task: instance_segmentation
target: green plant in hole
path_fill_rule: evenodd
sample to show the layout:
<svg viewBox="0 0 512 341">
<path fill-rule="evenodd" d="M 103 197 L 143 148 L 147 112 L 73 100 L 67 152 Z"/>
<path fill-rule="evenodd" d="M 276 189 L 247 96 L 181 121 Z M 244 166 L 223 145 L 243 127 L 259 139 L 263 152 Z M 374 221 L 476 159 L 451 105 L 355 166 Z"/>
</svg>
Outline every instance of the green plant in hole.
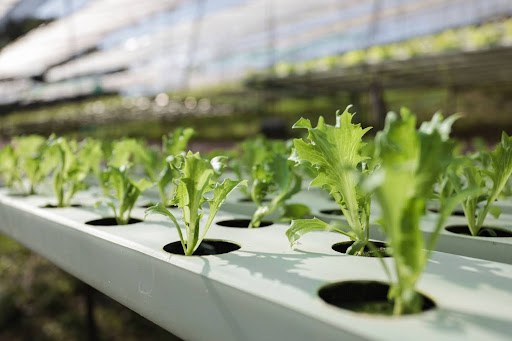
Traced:
<svg viewBox="0 0 512 341">
<path fill-rule="evenodd" d="M 48 158 L 46 154 L 46 139 L 38 135 L 29 135 L 14 138 L 11 144 L 5 147 L 0 153 L 0 169 L 3 175 L 7 185 L 13 188 L 20 188 L 26 194 L 36 194 L 36 188 L 48 175 L 52 167 L 52 162 Z M 26 186 L 28 181 L 28 189 Z"/>
<path fill-rule="evenodd" d="M 489 213 L 497 218 L 502 214 L 500 207 L 492 206 L 508 183 L 512 173 L 512 139 L 504 131 L 500 142 L 494 150 L 488 153 L 481 150 L 477 154 L 470 157 L 461 156 L 450 168 L 446 175 L 451 190 L 459 194 L 469 188 L 479 187 L 482 191 L 468 195 L 462 200 L 462 205 L 471 235 L 477 236 L 484 230 L 483 225 L 487 216 Z M 486 229 L 491 235 L 495 235 L 494 230 Z"/>
<path fill-rule="evenodd" d="M 17 156 L 13 147 L 11 144 L 7 144 L 0 152 L 0 172 L 2 175 L 5 185 L 10 188 L 14 188 L 21 184 L 21 178 L 17 168 L 18 160 Z"/>
<path fill-rule="evenodd" d="M 263 219 L 267 216 L 277 211 L 281 211 L 279 220 L 284 221 L 288 221 L 292 219 L 301 218 L 310 213 L 310 209 L 305 205 L 296 203 L 292 204 L 286 204 L 286 201 L 301 190 L 302 180 L 301 176 L 297 174 L 292 161 L 288 160 L 288 156 L 279 152 L 267 154 L 267 157 L 262 164 L 255 165 L 253 171 L 253 182 L 251 188 L 251 198 L 258 207 L 251 219 L 249 228 L 259 227 Z M 262 200 L 269 192 L 273 198 L 266 205 Z"/>
<path fill-rule="evenodd" d="M 155 149 L 147 147 L 146 142 L 145 141 L 132 138 L 128 138 L 117 141 L 114 141 L 111 146 L 112 150 L 108 164 L 115 167 L 121 167 L 129 163 L 135 166 L 141 166 L 144 172 L 151 180 L 156 179 L 156 170 L 158 163 L 158 151 Z M 137 169 L 131 169 L 135 171 Z"/>
<path fill-rule="evenodd" d="M 176 164 L 179 160 L 176 156 L 184 154 L 189 141 L 195 133 L 194 129 L 190 128 L 176 128 L 173 132 L 163 136 L 162 139 L 162 152 L 164 156 L 164 159 L 160 167 L 161 171 L 151 180 L 156 183 L 159 193 L 160 201 L 164 206 L 168 206 L 174 195 L 176 188 L 176 186 L 173 180 L 179 176 Z"/>
<path fill-rule="evenodd" d="M 384 130 L 376 135 L 376 156 L 381 164 L 365 182 L 364 187 L 368 192 L 373 192 L 382 210 L 382 215 L 379 221 L 394 259 L 394 268 L 395 276 L 392 276 L 387 264 L 381 260 L 391 285 L 388 297 L 394 306 L 392 314 L 399 315 L 420 312 L 422 305 L 422 298 L 415 290 L 416 284 L 424 269 L 436 242 L 444 222 L 462 197 L 458 195 L 450 197 L 440 196 L 440 211 L 435 229 L 426 245 L 419 225 L 421 216 L 425 213 L 426 201 L 433 197 L 433 186 L 452 161 L 455 144 L 449 137 L 451 126 L 458 116 L 452 116 L 444 121 L 440 114 L 435 114 L 431 121 L 423 123 L 417 132 L 415 116 L 406 109 L 402 109 L 400 116 L 392 112 L 387 115 Z"/>
<path fill-rule="evenodd" d="M 248 199 L 252 200 L 251 190 L 247 189 L 253 187 L 253 182 L 257 181 L 253 177 L 255 173 L 254 170 L 255 165 L 259 165 L 263 163 L 264 159 L 268 157 L 268 153 L 272 150 L 281 150 L 285 153 L 287 153 L 285 143 L 281 141 L 276 141 L 273 143 L 261 135 L 251 139 L 247 139 L 238 145 L 240 154 L 239 157 L 232 159 L 229 165 L 239 180 L 248 179 L 248 188 L 242 188 L 239 189 Z M 267 193 L 262 191 L 259 194 L 264 196 L 259 198 L 261 201 Z"/>
<path fill-rule="evenodd" d="M 183 211 L 183 219 L 185 226 L 185 237 L 175 216 L 165 207 L 160 203 L 147 209 L 145 214 L 160 214 L 169 217 L 177 228 L 182 246 L 185 255 L 193 255 L 205 237 L 206 234 L 222 204 L 233 190 L 239 186 L 246 186 L 246 181 L 234 181 L 226 178 L 221 184 L 215 180 L 217 178 L 216 173 L 221 165 L 221 159 L 215 158 L 210 161 L 204 159 L 197 153 L 188 152 L 185 156 L 179 157 L 182 161 L 171 166 L 176 166 L 180 174 L 180 178 L 174 180 L 177 184 L 177 188 L 171 203 L 176 205 Z M 201 225 L 204 212 L 202 206 L 207 202 L 209 206 L 208 216 L 203 225 Z M 213 192 L 211 199 L 205 196 L 208 192 Z"/>
<path fill-rule="evenodd" d="M 101 176 L 103 182 L 109 190 L 107 194 L 110 200 L 107 204 L 112 208 L 116 221 L 118 225 L 125 225 L 131 220 L 131 212 L 140 194 L 149 188 L 153 186 L 152 182 L 145 178 L 136 181 L 131 178 L 129 172 L 129 166 L 125 165 L 120 167 L 110 165 L 106 170 L 102 171 Z"/>
<path fill-rule="evenodd" d="M 290 243 L 296 242 L 302 235 L 314 231 L 333 231 L 347 236 L 354 242 L 347 251 L 348 254 L 362 254 L 369 238 L 369 224 L 372 193 L 364 192 L 361 187 L 362 179 L 366 178 L 373 171 L 367 167 L 368 157 L 363 156 L 361 152 L 365 144 L 361 139 L 370 128 L 363 129 L 359 124 L 352 124 L 353 114 L 349 113 L 350 105 L 343 113 L 337 112 L 335 126 L 325 124 L 323 117 L 319 118 L 317 127 L 313 128 L 309 120 L 302 118 L 292 127 L 297 128 L 304 128 L 308 130 L 307 143 L 301 139 L 294 140 L 296 152 L 293 159 L 301 163 L 308 162 L 316 171 L 317 175 L 310 185 L 320 187 L 327 191 L 334 197 L 349 225 L 340 222 L 326 223 L 317 218 L 293 220 L 291 226 L 286 233 Z"/>
<path fill-rule="evenodd" d="M 241 145 L 242 153 L 241 158 L 233 160 L 232 167 L 240 180 L 245 177 L 249 179 L 249 191 L 242 189 L 245 194 L 256 204 L 257 208 L 250 221 L 249 228 L 259 227 L 263 219 L 272 213 L 279 212 L 279 220 L 288 221 L 294 218 L 301 218 L 310 212 L 307 206 L 300 204 L 286 204 L 286 201 L 301 190 L 302 178 L 298 172 L 299 168 L 294 166 L 294 162 L 288 160 L 290 148 L 285 141 L 272 141 L 260 136 L 254 139 L 245 140 Z M 264 203 L 266 198 L 269 198 L 268 203 Z"/>
<path fill-rule="evenodd" d="M 91 172 L 99 175 L 102 156 L 101 142 L 90 139 L 84 140 L 80 145 L 74 140 L 69 141 L 62 137 L 57 138 L 54 134 L 48 140 L 47 144 L 48 148 L 46 153 L 53 161 L 53 188 L 54 194 L 57 200 L 57 206 L 62 207 L 69 206 L 71 200 L 77 192 L 88 187 L 84 181 Z"/>
</svg>

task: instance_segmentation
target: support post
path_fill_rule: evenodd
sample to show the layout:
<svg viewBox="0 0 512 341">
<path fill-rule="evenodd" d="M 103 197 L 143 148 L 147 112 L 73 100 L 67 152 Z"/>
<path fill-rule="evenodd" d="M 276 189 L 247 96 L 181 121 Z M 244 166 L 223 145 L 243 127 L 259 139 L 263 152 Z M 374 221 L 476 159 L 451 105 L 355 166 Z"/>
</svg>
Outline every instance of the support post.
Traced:
<svg viewBox="0 0 512 341">
<path fill-rule="evenodd" d="M 384 126 L 384 122 L 385 116 L 387 112 L 386 104 L 383 95 L 383 91 L 382 86 L 378 83 L 373 83 L 369 89 L 369 97 L 371 109 L 371 122 L 374 126 L 374 127 L 379 129 Z"/>
<path fill-rule="evenodd" d="M 84 283 L 85 287 L 84 288 L 84 293 L 86 312 L 86 320 L 88 340 L 90 341 L 94 341 L 98 340 L 97 334 L 97 330 L 95 321 L 94 316 L 94 289 L 89 285 Z"/>
</svg>

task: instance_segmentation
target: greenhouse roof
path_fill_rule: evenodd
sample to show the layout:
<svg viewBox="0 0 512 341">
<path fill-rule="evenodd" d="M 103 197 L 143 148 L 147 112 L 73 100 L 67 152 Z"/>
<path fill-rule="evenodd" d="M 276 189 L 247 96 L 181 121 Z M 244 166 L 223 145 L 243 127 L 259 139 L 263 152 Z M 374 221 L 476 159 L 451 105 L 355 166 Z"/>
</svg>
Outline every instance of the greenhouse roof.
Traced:
<svg viewBox="0 0 512 341">
<path fill-rule="evenodd" d="M 82 78 L 93 77 L 96 86 L 113 91 L 137 94 L 151 94 L 166 90 L 214 84 L 242 78 L 249 72 L 264 69 L 278 62 L 297 62 L 363 48 L 405 40 L 455 27 L 477 24 L 492 18 L 512 15 L 512 2 L 505 0 L 471 1 L 419 0 L 325 0 L 307 1 L 285 0 L 278 1 L 266 0 L 155 0 L 144 2 L 133 0 L 83 0 L 81 5 L 51 23 L 37 28 L 0 51 L 0 80 L 42 78 L 44 82 L 18 95 L 21 100 L 29 98 L 49 99 L 59 94 L 51 89 L 62 87 L 57 82 L 80 83 Z M 0 94 L 0 102 L 7 101 Z M 21 0 L 20 4 L 34 0 Z"/>
</svg>

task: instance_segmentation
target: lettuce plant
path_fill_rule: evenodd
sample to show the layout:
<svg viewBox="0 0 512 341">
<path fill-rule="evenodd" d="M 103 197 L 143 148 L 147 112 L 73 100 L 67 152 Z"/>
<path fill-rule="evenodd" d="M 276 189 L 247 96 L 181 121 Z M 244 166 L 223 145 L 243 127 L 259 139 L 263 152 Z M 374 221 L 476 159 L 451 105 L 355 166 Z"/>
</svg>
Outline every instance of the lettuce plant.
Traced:
<svg viewBox="0 0 512 341">
<path fill-rule="evenodd" d="M 51 162 L 47 162 L 48 158 L 45 154 L 46 140 L 42 136 L 34 135 L 28 135 L 14 138 L 11 145 L 4 148 L 0 154 L 2 164 L 0 167 L 7 185 L 14 187 L 19 186 L 25 194 L 35 194 L 37 186 L 47 177 L 53 166 Z M 28 181 L 28 189 L 24 186 Z"/>
<path fill-rule="evenodd" d="M 391 272 L 386 263 L 382 262 L 391 284 L 388 299 L 393 302 L 393 314 L 398 315 L 419 312 L 422 306 L 422 298 L 415 290 L 415 286 L 424 269 L 445 220 L 461 197 L 440 198 L 440 214 L 435 229 L 426 246 L 419 225 L 420 218 L 424 213 L 427 200 L 433 196 L 433 186 L 449 165 L 453 157 L 454 142 L 449 139 L 449 134 L 455 115 L 443 121 L 441 114 L 436 114 L 430 122 L 423 123 L 418 132 L 416 128 L 416 117 L 405 109 L 401 109 L 401 117 L 394 113 L 387 114 L 384 130 L 378 133 L 376 139 L 376 153 L 381 165 L 366 182 L 365 187 L 368 191 L 373 192 L 382 209 L 382 216 L 379 222 L 386 236 L 394 261 L 395 276 L 391 276 Z"/>
<path fill-rule="evenodd" d="M 310 212 L 307 206 L 300 204 L 286 204 L 286 201 L 301 190 L 302 178 L 298 175 L 294 166 L 294 162 L 288 160 L 288 156 L 278 151 L 266 152 L 266 157 L 261 163 L 254 165 L 252 178 L 253 180 L 250 193 L 252 201 L 257 204 L 258 208 L 253 215 L 248 228 L 259 227 L 263 218 L 279 210 L 280 210 L 280 220 L 288 220 L 294 218 L 301 218 Z M 268 193 L 272 194 L 272 198 L 266 205 L 262 200 Z"/>
<path fill-rule="evenodd" d="M 270 154 L 274 154 L 280 152 L 283 154 L 289 154 L 289 149 L 284 141 L 271 141 L 262 136 L 251 139 L 247 139 L 240 144 L 240 156 L 232 160 L 230 166 L 240 181 L 247 178 L 249 187 L 239 189 L 246 195 L 247 199 L 255 201 L 252 192 L 253 188 L 260 196 L 257 201 L 263 200 L 268 193 L 267 189 L 269 186 L 264 181 L 265 170 L 261 169 L 265 167 L 269 169 L 269 165 L 263 166 L 265 161 L 271 158 Z"/>
<path fill-rule="evenodd" d="M 184 153 L 189 141 L 196 132 L 191 128 L 177 128 L 171 133 L 162 137 L 162 152 L 165 157 L 161 170 L 152 180 L 156 183 L 159 193 L 160 201 L 164 206 L 168 206 L 174 195 L 176 188 L 176 184 L 172 181 L 179 176 L 176 165 L 171 165 L 177 161 L 176 156 L 181 155 Z"/>
<path fill-rule="evenodd" d="M 162 136 L 162 151 L 165 156 L 182 154 L 185 150 L 190 140 L 195 134 L 194 128 L 184 128 L 178 127 L 173 132 L 166 135 Z"/>
<path fill-rule="evenodd" d="M 140 194 L 152 186 L 154 184 L 145 178 L 136 181 L 131 178 L 129 174 L 129 166 L 125 165 L 120 167 L 110 165 L 108 168 L 101 173 L 101 177 L 104 184 L 110 189 L 108 192 L 108 196 L 110 200 L 107 204 L 112 208 L 117 224 L 122 225 L 128 224 L 131 218 L 131 212 Z"/>
<path fill-rule="evenodd" d="M 348 254 L 362 254 L 369 238 L 369 222 L 371 202 L 371 195 L 361 189 L 361 179 L 366 177 L 372 172 L 367 167 L 367 157 L 363 156 L 361 151 L 365 144 L 361 139 L 370 128 L 363 129 L 359 124 L 352 124 L 353 114 L 349 113 L 350 106 L 343 112 L 337 111 L 335 126 L 326 124 L 323 117 L 319 118 L 317 127 L 313 128 L 309 120 L 302 118 L 292 127 L 297 128 L 304 128 L 308 130 L 307 143 L 301 139 L 294 140 L 296 152 L 294 158 L 298 162 L 309 162 L 316 171 L 317 175 L 310 185 L 320 187 L 327 191 L 334 197 L 347 221 L 348 225 L 340 223 L 329 224 L 316 218 L 293 220 L 290 229 L 285 233 L 292 244 L 304 234 L 313 231 L 333 231 L 347 236 L 354 242 L 347 251 Z"/>
<path fill-rule="evenodd" d="M 155 172 L 158 162 L 158 154 L 156 150 L 146 147 L 146 142 L 132 138 L 128 138 L 119 141 L 115 141 L 112 145 L 112 152 L 108 164 L 115 167 L 121 167 L 129 163 L 142 166 L 143 170 L 150 179 L 153 180 L 157 177 Z"/>
<path fill-rule="evenodd" d="M 501 140 L 493 152 L 487 153 L 480 151 L 473 157 L 461 157 L 455 165 L 451 167 L 447 174 L 447 178 L 451 185 L 451 187 L 455 193 L 461 193 L 468 188 L 477 187 L 483 189 L 478 193 L 474 193 L 465 197 L 462 202 L 462 205 L 471 235 L 476 236 L 482 232 L 485 219 L 490 212 L 497 219 L 501 213 L 501 209 L 493 204 L 506 186 L 512 174 L 512 138 L 503 131 Z M 488 230 L 489 233 L 494 234 L 493 230 Z"/>
<path fill-rule="evenodd" d="M 306 205 L 296 204 L 287 205 L 286 201 L 301 190 L 302 178 L 299 174 L 299 167 L 294 167 L 294 163 L 288 160 L 290 148 L 285 141 L 275 141 L 266 139 L 260 135 L 256 138 L 245 140 L 240 146 L 242 153 L 240 157 L 232 161 L 231 167 L 237 175 L 240 180 L 244 178 L 248 179 L 249 191 L 242 187 L 241 191 L 258 206 L 252 218 L 248 228 L 259 227 L 263 218 L 275 212 L 280 211 L 280 220 L 289 220 L 293 218 L 300 218 L 309 213 L 309 209 Z"/>
<path fill-rule="evenodd" d="M 176 227 L 178 231 L 180 239 L 185 255 L 193 255 L 203 240 L 217 213 L 220 207 L 230 193 L 239 186 L 246 185 L 246 181 L 234 181 L 227 179 L 220 183 L 215 180 L 215 174 L 220 160 L 215 158 L 210 162 L 202 158 L 199 153 L 188 152 L 185 156 L 180 157 L 181 161 L 177 165 L 180 176 L 177 180 L 177 188 L 172 203 L 178 206 L 183 212 L 183 220 L 185 224 L 185 237 L 175 216 L 165 207 L 160 203 L 147 209 L 145 214 L 160 214 L 169 217 Z M 204 213 L 202 206 L 207 202 L 209 206 L 208 216 L 204 224 L 201 224 Z M 208 198 L 204 196 L 209 192 L 213 192 L 212 198 Z"/>
<path fill-rule="evenodd" d="M 10 144 L 4 147 L 0 152 L 0 172 L 4 180 L 5 185 L 10 188 L 13 188 L 21 184 L 21 180 L 20 175 L 17 168 L 18 160 L 16 153 L 12 145 Z"/>
<path fill-rule="evenodd" d="M 25 177 L 29 180 L 30 186 L 27 194 L 35 194 L 35 187 L 48 175 L 48 171 L 45 167 L 46 164 L 43 161 L 43 155 L 42 150 L 46 140 L 42 136 L 34 135 L 30 135 L 28 136 L 18 137 L 13 139 L 16 146 L 16 152 L 18 156 L 18 167 L 23 170 Z"/>
<path fill-rule="evenodd" d="M 55 167 L 53 171 L 53 187 L 54 193 L 57 199 L 57 206 L 62 207 L 69 206 L 72 197 L 80 190 L 86 189 L 87 186 L 84 180 L 91 172 L 98 173 L 102 156 L 101 142 L 93 140 L 85 140 L 80 147 L 74 140 L 69 141 L 62 137 L 58 138 L 52 136 L 48 141 L 48 153 L 55 161 Z"/>
</svg>

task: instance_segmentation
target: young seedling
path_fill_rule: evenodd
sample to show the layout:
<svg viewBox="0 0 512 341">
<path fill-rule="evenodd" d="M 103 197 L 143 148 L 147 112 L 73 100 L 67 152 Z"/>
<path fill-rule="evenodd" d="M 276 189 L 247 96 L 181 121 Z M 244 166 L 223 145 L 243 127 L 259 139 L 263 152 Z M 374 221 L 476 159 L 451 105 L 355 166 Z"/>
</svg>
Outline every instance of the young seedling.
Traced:
<svg viewBox="0 0 512 341">
<path fill-rule="evenodd" d="M 262 179 L 258 179 L 258 175 L 264 175 L 265 170 L 260 170 L 254 169 L 260 165 L 263 165 L 265 160 L 270 158 L 269 154 L 280 151 L 284 154 L 289 154 L 289 150 L 283 141 L 272 141 L 268 140 L 262 136 L 250 139 L 247 139 L 239 145 L 240 155 L 238 158 L 233 158 L 230 163 L 230 167 L 237 176 L 239 180 L 246 179 L 248 180 L 248 188 L 240 188 L 241 192 L 250 200 L 257 202 L 253 198 L 252 189 L 258 188 L 259 200 L 263 200 L 267 194 L 266 187 L 267 186 Z"/>
<path fill-rule="evenodd" d="M 69 206 L 71 200 L 77 192 L 88 187 L 84 181 L 91 172 L 98 173 L 102 156 L 101 143 L 94 140 L 85 140 L 80 147 L 74 140 L 69 141 L 62 137 L 58 138 L 52 135 L 48 141 L 48 153 L 55 161 L 55 168 L 53 171 L 53 187 L 54 193 L 57 199 L 57 206 L 62 207 Z"/>
<path fill-rule="evenodd" d="M 171 212 L 160 203 L 147 209 L 145 214 L 160 214 L 169 217 L 177 228 L 182 246 L 185 255 L 192 256 L 203 240 L 217 213 L 220 207 L 230 193 L 237 187 L 246 185 L 246 181 L 234 181 L 227 179 L 220 183 L 214 180 L 217 167 L 219 166 L 219 159 L 213 159 L 210 163 L 208 160 L 202 159 L 199 153 L 188 152 L 185 156 L 180 157 L 181 161 L 177 165 L 180 176 L 177 180 L 177 188 L 172 203 L 182 209 L 183 213 L 183 220 L 185 224 L 185 237 L 177 220 Z M 203 210 L 202 207 L 206 202 L 210 205 L 207 219 L 202 227 Z M 206 194 L 213 191 L 213 196 L 210 198 L 205 197 Z"/>
<path fill-rule="evenodd" d="M 316 171 L 316 177 L 309 186 L 318 186 L 329 192 L 338 204 L 348 224 L 337 223 L 329 224 L 316 218 L 293 220 L 290 228 L 286 233 L 290 243 L 296 242 L 302 235 L 314 231 L 333 231 L 347 236 L 354 242 L 346 252 L 350 255 L 362 254 L 369 238 L 369 224 L 371 201 L 372 195 L 364 192 L 361 187 L 361 180 L 371 173 L 366 164 L 368 157 L 362 156 L 361 151 L 365 144 L 361 139 L 370 128 L 361 129 L 360 124 L 352 124 L 353 114 L 349 113 L 350 106 L 342 113 L 336 112 L 336 126 L 325 124 L 323 117 L 319 118 L 317 127 L 313 128 L 309 120 L 302 118 L 292 127 L 307 129 L 309 133 L 307 137 L 309 143 L 299 139 L 294 140 L 296 153 L 293 159 L 299 162 L 309 162 Z"/>
<path fill-rule="evenodd" d="M 157 150 L 146 147 L 146 143 L 144 141 L 130 138 L 113 142 L 111 155 L 108 164 L 115 167 L 121 167 L 127 164 L 140 165 L 148 177 L 152 180 L 156 179 L 156 170 L 158 162 L 158 154 Z"/>
<path fill-rule="evenodd" d="M 512 173 L 512 139 L 504 131 L 500 142 L 493 152 L 487 153 L 480 151 L 473 157 L 460 157 L 457 163 L 451 167 L 447 174 L 447 178 L 454 192 L 459 194 L 469 188 L 478 187 L 482 189 L 479 193 L 475 193 L 464 198 L 462 202 L 462 205 L 471 235 L 477 236 L 484 230 L 483 225 L 487 216 L 489 213 L 497 218 L 502 214 L 500 207 L 492 206 L 508 183 Z M 486 229 L 491 235 L 495 234 L 494 230 Z"/>
<path fill-rule="evenodd" d="M 14 188 L 21 185 L 21 178 L 17 167 L 18 159 L 13 146 L 10 144 L 4 147 L 0 152 L 0 172 L 4 180 L 5 185 L 10 188 Z"/>
<path fill-rule="evenodd" d="M 110 200 L 108 204 L 113 210 L 116 221 L 118 225 L 123 225 L 128 224 L 131 218 L 131 212 L 140 194 L 152 186 L 152 182 L 145 178 L 135 181 L 129 177 L 129 166 L 125 165 L 120 167 L 113 166 L 109 166 L 106 170 L 102 172 L 102 178 L 106 185 L 111 189 L 108 194 Z"/>
<path fill-rule="evenodd" d="M 231 162 L 231 167 L 239 179 L 246 178 L 249 184 L 249 191 L 242 187 L 241 191 L 253 202 L 258 206 L 252 218 L 248 228 L 259 227 L 263 218 L 275 212 L 280 212 L 279 220 L 286 221 L 295 218 L 301 218 L 310 212 L 307 206 L 299 204 L 293 204 L 287 205 L 285 201 L 301 190 L 302 178 L 299 174 L 299 168 L 294 166 L 294 162 L 287 160 L 291 149 L 285 141 L 278 141 L 268 140 L 260 136 L 256 138 L 245 140 L 240 146 L 242 154 Z"/>
<path fill-rule="evenodd" d="M 162 137 L 162 152 L 165 158 L 161 167 L 161 171 L 156 176 L 153 180 L 157 185 L 160 197 L 160 201 L 164 206 L 168 206 L 174 195 L 176 188 L 176 186 L 173 180 L 179 176 L 175 162 L 178 162 L 176 156 L 184 154 L 186 148 L 189 141 L 196 132 L 191 128 L 177 128 L 171 133 Z"/>
<path fill-rule="evenodd" d="M 288 160 L 288 155 L 284 154 L 279 150 L 270 150 L 266 152 L 265 156 L 260 163 L 253 166 L 252 176 L 251 197 L 252 201 L 257 204 L 258 208 L 253 215 L 248 228 L 259 227 L 263 218 L 279 210 L 280 211 L 280 220 L 286 221 L 297 218 L 301 218 L 310 212 L 307 206 L 300 204 L 286 204 L 286 201 L 301 190 L 302 180 L 301 176 L 296 173 L 296 169 L 293 161 Z M 271 193 L 272 199 L 266 204 L 261 200 Z"/>
<path fill-rule="evenodd" d="M 443 121 L 441 114 L 436 114 L 430 122 L 425 122 L 417 132 L 415 116 L 406 109 L 401 109 L 401 117 L 394 113 L 389 113 L 386 118 L 384 130 L 378 133 L 376 139 L 377 149 L 376 153 L 381 165 L 366 182 L 365 187 L 369 192 L 373 192 L 382 209 L 382 216 L 379 222 L 386 236 L 394 261 L 395 276 L 391 276 L 391 272 L 386 263 L 382 262 L 391 286 L 387 297 L 393 304 L 393 314 L 397 315 L 420 312 L 423 303 L 422 298 L 415 290 L 416 284 L 424 269 L 445 220 L 460 200 L 460 196 L 446 198 L 440 196 L 440 212 L 435 229 L 426 246 L 419 225 L 420 218 L 424 214 L 426 203 L 433 195 L 433 186 L 452 160 L 455 143 L 449 139 L 449 134 L 455 115 Z"/>
<path fill-rule="evenodd" d="M 18 175 L 10 178 L 20 185 L 24 193 L 32 195 L 36 193 L 36 187 L 46 178 L 53 167 L 53 163 L 45 155 L 46 140 L 42 136 L 34 135 L 30 135 L 19 137 L 13 139 L 14 151 L 14 156 L 11 151 L 5 153 L 9 157 L 8 161 L 12 167 L 15 163 Z M 25 177 L 28 181 L 28 189 L 25 188 L 24 183 Z"/>
</svg>

